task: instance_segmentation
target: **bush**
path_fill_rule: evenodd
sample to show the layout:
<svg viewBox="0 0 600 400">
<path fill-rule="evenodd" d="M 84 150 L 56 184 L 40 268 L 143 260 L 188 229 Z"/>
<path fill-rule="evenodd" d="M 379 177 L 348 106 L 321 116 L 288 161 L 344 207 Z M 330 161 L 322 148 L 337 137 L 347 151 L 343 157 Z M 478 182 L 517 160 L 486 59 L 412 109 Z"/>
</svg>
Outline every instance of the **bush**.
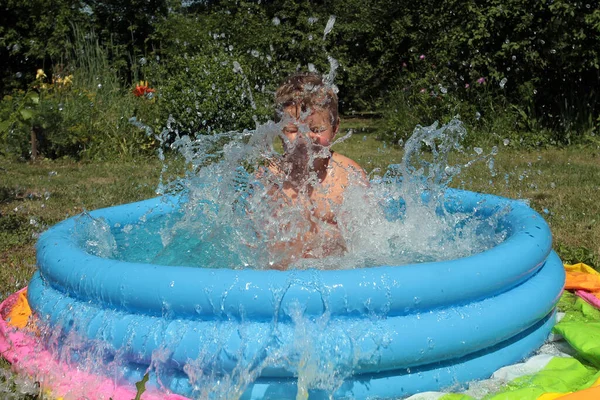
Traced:
<svg viewBox="0 0 600 400">
<path fill-rule="evenodd" d="M 238 62 L 216 46 L 212 51 L 192 56 L 183 55 L 174 57 L 165 61 L 162 60 L 147 71 L 147 77 L 157 85 L 157 104 L 160 110 L 160 121 L 169 131 L 184 135 L 209 134 L 214 131 L 222 131 L 250 129 L 255 128 L 256 122 L 272 116 L 272 112 L 267 105 L 271 102 L 251 87 Z"/>
<path fill-rule="evenodd" d="M 76 158 L 106 159 L 130 157 L 153 152 L 155 146 L 154 139 L 129 122 L 130 117 L 140 114 L 149 120 L 154 112 L 152 100 L 145 97 L 137 98 L 127 84 L 124 88 L 111 67 L 104 48 L 100 46 L 93 34 L 75 36 L 78 40 L 73 44 L 74 54 L 65 66 L 59 65 L 49 77 L 41 69 L 28 91 L 15 91 L 12 96 L 6 96 L 0 104 L 0 151 L 25 158 L 29 156 L 31 131 L 35 133 L 39 142 L 39 150 L 42 155 L 49 158 L 69 157 Z"/>
</svg>

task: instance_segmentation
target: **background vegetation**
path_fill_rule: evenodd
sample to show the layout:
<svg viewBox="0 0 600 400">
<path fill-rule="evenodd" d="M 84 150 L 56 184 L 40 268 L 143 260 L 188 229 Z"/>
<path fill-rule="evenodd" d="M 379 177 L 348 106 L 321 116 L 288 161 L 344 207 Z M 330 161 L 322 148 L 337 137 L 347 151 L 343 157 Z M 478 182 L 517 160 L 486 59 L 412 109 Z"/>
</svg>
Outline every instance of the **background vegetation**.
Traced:
<svg viewBox="0 0 600 400">
<path fill-rule="evenodd" d="M 600 233 L 596 224 L 598 183 L 598 145 L 600 66 L 600 9 L 597 2 L 512 0 L 422 1 L 371 0 L 367 3 L 354 0 L 190 1 L 0 0 L 0 157 L 3 163 L 31 160 L 33 137 L 37 143 L 38 163 L 33 166 L 7 164 L 0 172 L 0 227 L 4 264 L 22 249 L 31 256 L 36 231 L 63 218 L 72 207 L 97 207 L 151 196 L 149 186 L 132 195 L 99 202 L 93 199 L 106 180 L 121 188 L 120 169 L 103 163 L 119 160 L 120 166 L 143 160 L 152 170 L 144 170 L 144 185 L 154 185 L 158 169 L 152 160 L 160 144 L 157 133 L 192 136 L 249 128 L 272 117 L 272 94 L 282 78 L 299 69 L 335 74 L 345 128 L 353 128 L 358 135 L 341 147 L 370 171 L 399 160 L 402 145 L 417 124 L 427 125 L 459 115 L 468 128 L 467 148 L 498 145 L 506 152 L 497 159 L 511 184 L 499 185 L 503 178 L 488 179 L 489 172 L 481 170 L 476 181 L 462 179 L 466 188 L 531 199 L 534 206 L 550 220 L 563 259 L 598 264 Z M 61 196 L 62 188 L 48 200 L 36 179 L 14 178 L 20 174 L 33 175 L 38 168 L 44 175 L 60 168 L 85 170 L 89 164 L 102 175 L 68 179 L 64 196 L 71 200 L 55 204 L 52 212 L 24 213 L 15 202 L 39 201 L 50 204 Z M 529 182 L 537 174 L 529 161 L 526 169 L 521 164 L 533 148 L 554 164 L 539 169 L 556 188 L 549 193 L 543 178 Z M 56 165 L 49 163 L 53 159 L 65 159 Z"/>
<path fill-rule="evenodd" d="M 579 143 L 598 143 L 600 69 L 600 9 L 597 1 L 472 0 L 410 1 L 371 0 L 367 3 L 355 0 L 187 1 L 3 0 L 0 25 L 0 153 L 27 159 L 32 132 L 39 139 L 42 156 L 53 158 L 66 156 L 78 159 L 130 158 L 149 150 L 157 143 L 126 121 L 134 117 L 159 133 L 165 129 L 182 134 L 205 134 L 213 130 L 253 128 L 256 121 L 269 119 L 272 93 L 278 82 L 292 71 L 314 69 L 327 74 L 331 63 L 339 64 L 336 81 L 340 91 L 341 111 L 346 115 L 371 113 L 385 119 L 380 137 L 390 142 L 405 140 L 417 123 L 428 124 L 460 115 L 471 131 L 473 143 L 490 143 L 509 138 L 514 145 L 533 147 Z M 149 91 L 136 98 L 132 92 L 140 80 L 149 81 Z M 336 17 L 333 29 L 324 34 L 332 15 Z M 59 82 L 70 75 L 74 78 L 67 85 Z M 40 68 L 46 76 L 35 73 Z"/>
</svg>

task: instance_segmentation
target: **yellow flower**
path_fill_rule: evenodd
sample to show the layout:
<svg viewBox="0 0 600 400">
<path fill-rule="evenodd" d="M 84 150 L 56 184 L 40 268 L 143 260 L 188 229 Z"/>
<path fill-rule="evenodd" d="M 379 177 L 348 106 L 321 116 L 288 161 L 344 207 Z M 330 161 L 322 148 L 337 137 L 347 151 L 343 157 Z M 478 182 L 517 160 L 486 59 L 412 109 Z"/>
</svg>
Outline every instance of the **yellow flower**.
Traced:
<svg viewBox="0 0 600 400">
<path fill-rule="evenodd" d="M 66 87 L 72 84 L 72 80 L 73 76 L 69 75 L 65 77 L 64 78 L 56 75 L 53 80 L 53 83 L 58 86 L 57 87 L 62 88 Z"/>
<path fill-rule="evenodd" d="M 44 73 L 43 69 L 38 69 L 36 75 L 36 81 L 37 79 L 46 78 L 46 74 Z"/>
</svg>

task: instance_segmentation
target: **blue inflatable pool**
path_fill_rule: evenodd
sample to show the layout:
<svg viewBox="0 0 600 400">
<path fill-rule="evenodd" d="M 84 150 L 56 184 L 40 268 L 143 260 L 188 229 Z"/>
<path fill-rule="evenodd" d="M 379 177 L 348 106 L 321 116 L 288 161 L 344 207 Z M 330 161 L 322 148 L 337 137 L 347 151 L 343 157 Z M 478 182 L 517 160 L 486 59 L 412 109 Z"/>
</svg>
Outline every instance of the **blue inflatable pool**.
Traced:
<svg viewBox="0 0 600 400">
<path fill-rule="evenodd" d="M 523 359 L 542 344 L 553 326 L 555 305 L 563 289 L 564 271 L 560 260 L 551 248 L 551 233 L 543 218 L 522 202 L 469 192 L 448 190 L 445 209 L 457 212 L 472 212 L 484 217 L 506 208 L 510 210 L 500 219 L 501 228 L 509 231 L 506 241 L 480 254 L 452 261 L 344 270 L 265 270 L 213 269 L 135 263 L 97 257 L 86 252 L 75 238 L 73 217 L 56 225 L 40 236 L 37 249 L 38 270 L 28 288 L 29 305 L 52 330 L 61 332 L 47 345 L 60 348 L 62 339 L 78 337 L 86 344 L 69 348 L 71 362 L 76 362 L 80 353 L 90 354 L 89 348 L 102 347 L 99 363 L 118 365 L 117 378 L 136 383 L 151 368 L 154 385 L 187 396 L 198 395 L 198 374 L 227 377 L 247 371 L 253 380 L 244 387 L 242 399 L 296 398 L 299 376 L 308 359 L 297 348 L 311 342 L 309 361 L 317 368 L 327 370 L 337 379 L 334 398 L 400 397 L 423 391 L 435 390 L 490 376 L 497 368 Z M 180 198 L 165 197 L 94 211 L 91 216 L 104 218 L 110 226 L 121 226 L 178 212 Z M 308 386 L 310 398 L 326 398 L 331 390 L 314 383 Z M 308 323 L 314 327 L 309 334 L 303 327 Z M 309 335 L 308 343 L 298 340 Z"/>
</svg>

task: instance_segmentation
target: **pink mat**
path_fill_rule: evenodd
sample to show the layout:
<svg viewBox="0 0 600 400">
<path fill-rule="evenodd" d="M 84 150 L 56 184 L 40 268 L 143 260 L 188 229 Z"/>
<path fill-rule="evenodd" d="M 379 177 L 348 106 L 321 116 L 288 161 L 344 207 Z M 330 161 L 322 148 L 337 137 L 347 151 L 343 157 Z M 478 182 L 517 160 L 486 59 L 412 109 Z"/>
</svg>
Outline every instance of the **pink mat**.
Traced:
<svg viewBox="0 0 600 400">
<path fill-rule="evenodd" d="M 593 306 L 599 309 L 600 309 L 600 299 L 599 299 L 595 296 L 589 292 L 582 290 L 577 290 L 576 289 L 575 294 L 580 297 Z"/>
<path fill-rule="evenodd" d="M 43 390 L 49 390 L 54 397 L 62 397 L 75 400 L 88 399 L 91 394 L 94 399 L 133 400 L 137 394 L 134 385 L 130 387 L 116 384 L 113 380 L 101 375 L 96 375 L 79 370 L 55 360 L 49 351 L 41 350 L 33 333 L 11 327 L 4 319 L 14 305 L 22 289 L 8 297 L 0 306 L 0 353 L 12 366 L 17 373 L 26 375 L 39 382 Z M 179 395 L 147 391 L 141 396 L 142 400 L 188 400 L 188 398 Z"/>
</svg>

